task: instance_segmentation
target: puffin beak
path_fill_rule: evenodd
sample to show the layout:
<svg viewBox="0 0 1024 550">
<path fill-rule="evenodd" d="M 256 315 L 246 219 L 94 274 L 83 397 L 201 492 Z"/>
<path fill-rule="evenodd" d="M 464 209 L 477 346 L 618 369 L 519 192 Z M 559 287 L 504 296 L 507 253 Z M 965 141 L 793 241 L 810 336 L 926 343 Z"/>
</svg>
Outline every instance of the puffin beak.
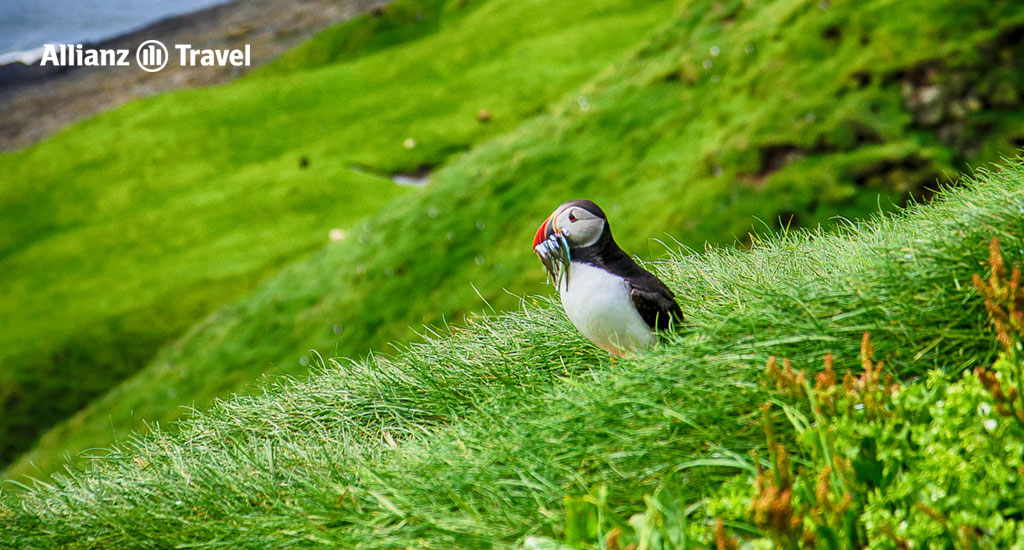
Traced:
<svg viewBox="0 0 1024 550">
<path fill-rule="evenodd" d="M 533 249 L 544 265 L 550 280 L 554 282 L 557 287 L 563 280 L 568 289 L 568 270 L 570 262 L 570 245 L 565 235 L 555 227 L 554 213 L 544 221 L 538 229 L 533 240 Z"/>
<path fill-rule="evenodd" d="M 532 245 L 534 249 L 542 242 L 548 238 L 553 234 L 551 219 L 550 215 L 549 218 L 544 221 L 538 229 L 535 235 Z"/>
</svg>

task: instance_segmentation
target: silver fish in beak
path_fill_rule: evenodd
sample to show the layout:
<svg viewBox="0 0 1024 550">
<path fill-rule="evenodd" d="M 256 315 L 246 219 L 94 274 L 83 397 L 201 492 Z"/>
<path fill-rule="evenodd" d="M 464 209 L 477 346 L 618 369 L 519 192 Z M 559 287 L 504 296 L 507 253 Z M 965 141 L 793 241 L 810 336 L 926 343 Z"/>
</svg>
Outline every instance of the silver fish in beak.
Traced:
<svg viewBox="0 0 1024 550">
<path fill-rule="evenodd" d="M 564 288 L 568 290 L 569 278 L 569 268 L 571 260 L 570 247 L 567 239 L 561 231 L 552 231 L 547 220 L 538 231 L 535 241 L 534 250 L 542 262 L 548 275 L 548 281 L 554 283 L 557 289 L 564 282 Z"/>
</svg>

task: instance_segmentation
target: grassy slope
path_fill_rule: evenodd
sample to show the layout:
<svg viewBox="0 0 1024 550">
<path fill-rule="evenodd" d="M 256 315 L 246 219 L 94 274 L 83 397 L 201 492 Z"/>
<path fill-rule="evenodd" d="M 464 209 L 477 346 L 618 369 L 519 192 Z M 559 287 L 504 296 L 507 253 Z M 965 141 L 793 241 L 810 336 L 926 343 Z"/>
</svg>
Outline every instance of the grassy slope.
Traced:
<svg viewBox="0 0 1024 550">
<path fill-rule="evenodd" d="M 536 224 L 561 200 L 587 195 L 606 207 L 624 247 L 648 257 L 659 248 L 643 239 L 668 234 L 691 246 L 730 240 L 751 230 L 753 216 L 769 221 L 796 214 L 798 223 L 813 224 L 837 215 L 859 216 L 934 184 L 939 174 L 957 172 L 965 158 L 994 160 L 1024 133 L 1024 114 L 1013 100 L 992 100 L 990 91 L 1022 76 L 1004 68 L 1020 59 L 1000 53 L 992 63 L 990 51 L 1004 52 L 1006 31 L 1024 21 L 1024 10 L 1016 6 L 971 2 L 950 5 L 834 4 L 827 11 L 807 3 L 781 0 L 755 7 L 695 1 L 683 3 L 672 20 L 646 38 L 635 51 L 541 115 L 459 158 L 438 172 L 428 193 L 404 196 L 357 230 L 353 242 L 333 244 L 288 268 L 240 302 L 215 313 L 158 356 L 147 369 L 45 436 L 40 446 L 17 463 L 7 475 L 51 471 L 64 453 L 105 445 L 146 421 L 167 421 L 180 415 L 182 402 L 205 408 L 214 397 L 245 388 L 262 373 L 303 374 L 307 349 L 353 357 L 409 337 L 410 327 L 441 322 L 484 307 L 473 285 L 492 306 L 505 309 L 517 303 L 503 288 L 521 294 L 539 291 L 542 275 L 526 246 Z M 921 122 L 903 93 L 930 80 L 912 76 L 932 59 L 945 59 L 932 79 L 946 88 L 950 105 L 972 94 L 985 98 L 985 108 L 950 122 L 951 114 L 934 124 Z M 939 137 L 959 123 L 962 142 Z M 970 83 L 966 91 L 948 83 L 951 79 Z"/>
<path fill-rule="evenodd" d="M 668 2 L 653 2 L 640 9 L 613 0 L 571 3 L 554 9 L 541 2 L 507 2 L 459 7 L 454 2 L 402 1 L 380 18 L 365 17 L 324 33 L 260 73 L 227 86 L 175 93 L 136 102 L 77 125 L 26 151 L 0 156 L 0 296 L 0 402 L 5 412 L 0 423 L 0 463 L 29 445 L 39 430 L 72 412 L 148 362 L 159 347 L 219 305 L 245 295 L 261 277 L 326 242 L 329 228 L 346 227 L 401 193 L 388 178 L 375 175 L 439 164 L 456 152 L 511 127 L 607 64 L 668 13 Z M 248 373 L 215 381 L 209 391 L 215 394 L 253 376 Z M 326 65 L 318 61 L 323 51 L 341 52 L 345 61 Z M 481 124 L 475 117 L 482 107 L 491 110 L 491 123 Z M 411 30 L 419 37 L 414 46 L 404 46 Z M 184 392 L 168 406 L 192 401 Z M 410 136 L 419 144 L 410 150 L 402 144 Z M 298 168 L 301 156 L 309 157 L 309 169 Z M 339 47 L 337 36 L 349 36 Z"/>
<path fill-rule="evenodd" d="M 84 472 L 60 477 L 25 494 L 7 494 L 0 509 L 4 540 L 12 545 L 98 547 L 129 543 L 156 548 L 176 544 L 246 548 L 326 544 L 364 548 L 482 548 L 514 544 L 528 534 L 559 535 L 563 495 L 581 493 L 600 481 L 620 503 L 637 503 L 667 476 L 675 476 L 683 499 L 696 499 L 726 473 L 710 468 L 677 469 L 680 464 L 726 450 L 742 451 L 763 441 L 757 406 L 772 392 L 761 380 L 765 358 L 774 353 L 803 365 L 816 364 L 827 350 L 837 354 L 837 365 L 855 364 L 862 331 L 869 331 L 891 374 L 908 378 L 936 367 L 953 372 L 989 361 L 995 352 L 984 309 L 968 280 L 984 269 L 988 239 L 998 235 L 1011 263 L 1024 260 L 1024 163 L 1010 169 L 986 175 L 934 205 L 826 234 L 801 233 L 757 242 L 753 250 L 713 249 L 702 255 L 678 254 L 654 267 L 679 294 L 694 326 L 646 355 L 614 364 L 573 332 L 554 305 L 533 306 L 412 347 L 392 359 L 327 365 L 308 379 L 274 387 L 265 394 L 228 400 L 182 424 L 180 430 L 135 440 Z"/>
</svg>

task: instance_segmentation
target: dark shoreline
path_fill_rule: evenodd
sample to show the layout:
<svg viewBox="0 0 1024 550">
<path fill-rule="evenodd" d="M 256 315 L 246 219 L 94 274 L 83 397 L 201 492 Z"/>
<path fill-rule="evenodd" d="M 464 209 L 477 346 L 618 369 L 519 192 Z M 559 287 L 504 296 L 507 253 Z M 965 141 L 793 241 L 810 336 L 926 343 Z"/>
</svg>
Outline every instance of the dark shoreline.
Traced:
<svg viewBox="0 0 1024 550">
<path fill-rule="evenodd" d="M 168 45 L 189 43 L 198 48 L 232 49 L 251 44 L 252 63 L 250 67 L 222 67 L 182 68 L 170 64 L 162 71 L 149 73 L 135 67 L 41 67 L 38 61 L 29 66 L 16 62 L 0 66 L 0 151 L 14 150 L 30 145 L 55 133 L 69 124 L 134 99 L 176 89 L 206 86 L 231 81 L 268 62 L 327 27 L 386 5 L 390 0 L 232 0 L 188 13 L 165 18 L 136 30 L 87 45 L 91 48 L 135 50 L 145 40 L 156 39 Z"/>
</svg>

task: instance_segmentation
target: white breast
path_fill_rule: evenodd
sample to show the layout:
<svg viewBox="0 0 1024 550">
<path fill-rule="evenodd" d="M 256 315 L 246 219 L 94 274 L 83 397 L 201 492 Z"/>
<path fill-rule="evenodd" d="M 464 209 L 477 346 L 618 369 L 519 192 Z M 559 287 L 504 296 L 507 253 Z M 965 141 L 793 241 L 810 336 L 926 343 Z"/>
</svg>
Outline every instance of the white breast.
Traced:
<svg viewBox="0 0 1024 550">
<path fill-rule="evenodd" d="M 630 286 L 625 279 L 588 264 L 574 262 L 570 264 L 568 289 L 560 285 L 560 297 L 567 316 L 583 335 L 598 346 L 615 355 L 621 356 L 654 344 L 657 337 L 636 310 L 630 296 Z"/>
</svg>

